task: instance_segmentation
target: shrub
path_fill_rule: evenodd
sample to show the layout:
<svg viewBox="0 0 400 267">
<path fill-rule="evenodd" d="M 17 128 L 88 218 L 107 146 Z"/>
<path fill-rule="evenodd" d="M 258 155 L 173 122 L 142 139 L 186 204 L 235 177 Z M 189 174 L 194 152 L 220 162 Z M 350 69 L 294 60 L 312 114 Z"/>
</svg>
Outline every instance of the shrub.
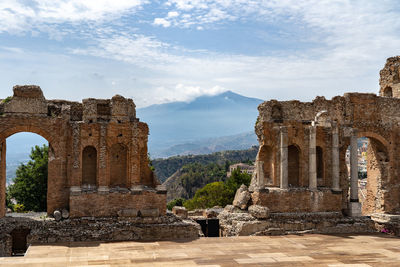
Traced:
<svg viewBox="0 0 400 267">
<path fill-rule="evenodd" d="M 185 199 L 181 198 L 177 198 L 179 199 L 175 199 L 171 201 L 167 204 L 167 209 L 169 210 L 173 210 L 171 209 L 175 206 L 184 206 Z"/>
</svg>

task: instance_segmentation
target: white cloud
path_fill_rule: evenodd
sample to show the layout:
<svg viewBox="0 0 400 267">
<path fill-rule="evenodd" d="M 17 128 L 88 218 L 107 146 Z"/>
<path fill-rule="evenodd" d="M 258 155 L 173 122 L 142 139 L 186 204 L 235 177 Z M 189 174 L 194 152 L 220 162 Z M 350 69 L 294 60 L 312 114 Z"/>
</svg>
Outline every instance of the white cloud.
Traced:
<svg viewBox="0 0 400 267">
<path fill-rule="evenodd" d="M 86 50 L 82 50 L 81 54 L 87 53 L 126 62 L 140 68 L 146 68 L 149 75 L 140 79 L 151 89 L 157 91 L 152 100 L 172 99 L 175 94 L 183 94 L 181 88 L 188 88 L 189 95 L 196 95 L 196 88 L 203 90 L 217 86 L 249 95 L 266 99 L 270 98 L 287 99 L 299 98 L 307 101 L 318 95 L 325 95 L 329 97 L 351 91 L 377 92 L 379 69 L 383 67 L 385 59 L 398 53 L 400 43 L 398 14 L 391 9 L 393 2 L 372 3 L 368 5 L 361 1 L 337 1 L 333 2 L 317 1 L 295 1 L 280 1 L 203 1 L 170 1 L 170 12 L 177 8 L 180 12 L 178 24 L 186 19 L 185 25 L 197 25 L 196 27 L 206 27 L 206 23 L 217 22 L 220 17 L 227 21 L 233 19 L 240 12 L 229 10 L 230 7 L 240 6 L 244 8 L 243 14 L 256 11 L 260 20 L 265 13 L 269 20 L 270 11 L 278 19 L 312 32 L 310 42 L 314 43 L 316 47 L 296 51 L 296 53 L 289 54 L 283 50 L 279 54 L 251 56 L 240 54 L 219 53 L 207 51 L 198 52 L 160 42 L 156 37 L 137 36 L 133 38 L 126 36 L 114 36 L 110 39 L 98 40 L 99 45 Z M 200 10 L 203 15 L 198 17 L 195 10 Z M 191 13 L 185 13 L 189 9 Z M 182 87 L 176 86 L 181 83 Z M 207 15 L 211 13 L 216 16 Z"/>
<path fill-rule="evenodd" d="M 180 57 L 167 53 L 171 47 L 170 45 L 159 41 L 153 37 L 135 34 L 133 35 L 115 35 L 110 38 L 97 38 L 96 40 L 97 46 L 90 47 L 86 49 L 72 49 L 71 52 L 78 55 L 90 55 L 100 57 L 113 59 L 126 62 L 137 65 L 141 67 L 154 68 L 155 66 L 160 67 L 165 64 L 173 64 Z"/>
<path fill-rule="evenodd" d="M 155 18 L 154 21 L 154 25 L 160 25 L 164 27 L 169 27 L 171 24 L 171 22 L 163 18 Z"/>
<path fill-rule="evenodd" d="M 127 13 L 135 10 L 147 2 L 146 0 L 98 0 L 94 1 L 68 0 L 59 1 L 49 0 L 32 0 L 28 1 L 8 0 L 2 0 L 0 3 L 0 32 L 21 33 L 42 27 L 45 25 L 63 23 L 79 23 L 87 21 L 91 21 L 96 22 L 118 18 Z"/>
<path fill-rule="evenodd" d="M 72 54 L 89 61 L 90 57 L 86 58 L 80 56 L 85 55 L 106 59 L 103 67 L 94 60 L 91 72 L 102 74 L 105 89 L 111 88 L 128 96 L 133 96 L 139 107 L 142 103 L 151 104 L 174 100 L 186 101 L 202 94 L 222 92 L 226 88 L 243 94 L 267 99 L 271 98 L 286 99 L 299 98 L 303 100 L 310 100 L 316 95 L 334 96 L 350 90 L 376 92 L 378 85 L 378 70 L 383 67 L 385 58 L 399 53 L 400 41 L 399 31 L 400 27 L 399 13 L 392 8 L 396 1 L 369 2 L 361 1 L 310 1 L 300 0 L 295 2 L 286 0 L 267 1 L 243 0 L 222 1 L 201 0 L 193 1 L 171 0 L 164 6 L 168 9 L 164 18 L 156 14 L 157 18 L 147 21 L 164 27 L 191 27 L 205 31 L 211 25 L 242 19 L 262 21 L 266 27 L 286 23 L 293 27 L 301 27 L 309 34 L 307 41 L 314 44 L 313 48 L 300 49 L 289 53 L 282 48 L 279 54 L 259 55 L 232 54 L 228 52 L 193 51 L 176 45 L 179 39 L 171 44 L 161 41 L 154 35 L 119 33 L 114 29 L 100 28 L 95 25 L 86 31 L 91 31 L 90 46 L 84 45 L 71 50 Z M 81 25 L 83 20 L 105 20 L 112 16 L 116 17 L 140 7 L 141 2 L 120 1 L 110 8 L 96 7 L 73 0 L 66 1 L 55 4 L 51 1 L 34 1 L 34 7 L 28 7 L 10 0 L 3 0 L 0 4 L 0 31 L 24 31 L 34 25 L 39 24 L 56 39 L 70 33 L 60 33 L 52 24 L 67 21 Z M 4 47 L 0 49 L 0 59 L 9 59 L 11 55 L 2 51 L 19 52 L 12 47 Z M 87 66 L 78 68 L 83 74 L 86 68 L 91 68 Z M 112 1 L 103 1 L 107 7 Z M 293 36 L 293 43 L 300 41 Z M 74 64 L 69 62 L 68 67 L 73 68 Z M 95 88 L 103 85 L 97 82 Z M 91 85 L 85 79 L 85 85 Z M 114 70 L 110 71 L 111 62 Z M 80 74 L 74 73 L 74 77 Z"/>
<path fill-rule="evenodd" d="M 169 14 L 166 16 L 170 18 L 177 17 L 179 16 L 179 13 L 175 11 L 171 11 L 167 13 Z"/>
<path fill-rule="evenodd" d="M 215 95 L 226 91 L 228 90 L 220 86 L 208 87 L 204 88 L 199 86 L 187 85 L 179 83 L 174 86 L 167 87 L 161 86 L 154 89 L 152 95 L 152 102 L 161 103 L 165 103 L 175 101 L 190 101 L 197 97 L 204 95 Z"/>
</svg>

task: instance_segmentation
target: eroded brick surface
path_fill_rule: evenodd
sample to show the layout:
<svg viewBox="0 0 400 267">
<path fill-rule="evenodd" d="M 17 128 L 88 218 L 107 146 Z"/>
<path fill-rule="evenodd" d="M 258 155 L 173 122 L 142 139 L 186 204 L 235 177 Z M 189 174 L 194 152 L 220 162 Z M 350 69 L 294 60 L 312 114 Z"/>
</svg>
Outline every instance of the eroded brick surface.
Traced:
<svg viewBox="0 0 400 267">
<path fill-rule="evenodd" d="M 138 209 L 150 207 L 159 209 L 160 214 L 165 214 L 166 197 L 155 189 L 158 182 L 148 165 L 147 147 L 148 125 L 136 119 L 135 105 L 132 100 L 117 95 L 110 99 L 84 99 L 81 103 L 62 100 L 46 100 L 39 86 L 14 86 L 14 97 L 5 99 L 0 104 L 0 138 L 1 160 L 0 187 L 0 203 L 5 203 L 6 163 L 6 138 L 13 134 L 20 132 L 32 132 L 40 135 L 46 139 L 49 143 L 48 187 L 47 206 L 49 215 L 57 209 L 70 209 L 71 217 L 82 216 L 114 216 L 122 206 L 133 206 Z M 5 216 L 5 206 L 0 204 L 0 217 Z M 135 195 L 131 194 L 135 188 Z"/>
<path fill-rule="evenodd" d="M 384 68 L 381 72 L 380 87 L 380 95 L 361 93 L 347 93 L 343 96 L 337 96 L 329 100 L 322 97 L 317 97 L 311 102 L 269 100 L 263 103 L 258 107 L 259 113 L 255 127 L 260 146 L 256 162 L 259 167 L 253 176 L 252 187 L 260 189 L 253 196 L 253 202 L 267 207 L 274 211 L 338 211 L 347 209 L 349 200 L 349 175 L 345 161 L 345 154 L 350 144 L 350 139 L 352 135 L 369 138 L 368 157 L 368 176 L 367 195 L 363 205 L 363 214 L 382 213 L 400 213 L 400 151 L 400 98 L 400 56 L 388 59 Z M 316 146 L 313 150 L 316 156 L 316 162 L 317 188 L 310 189 L 310 139 L 312 125 L 316 126 Z M 330 189 L 334 188 L 333 176 L 333 134 L 336 130 L 338 135 L 339 163 L 339 195 L 332 193 Z M 262 190 L 266 188 L 281 188 L 281 163 L 286 156 L 282 154 L 282 136 L 287 132 L 285 144 L 288 152 L 287 156 L 288 188 L 284 190 Z"/>
</svg>

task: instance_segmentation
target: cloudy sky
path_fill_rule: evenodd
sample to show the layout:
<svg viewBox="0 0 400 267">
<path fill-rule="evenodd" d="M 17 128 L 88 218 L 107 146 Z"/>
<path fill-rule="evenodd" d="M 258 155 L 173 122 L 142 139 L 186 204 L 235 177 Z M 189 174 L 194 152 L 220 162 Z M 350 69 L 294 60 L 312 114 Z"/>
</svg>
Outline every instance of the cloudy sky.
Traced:
<svg viewBox="0 0 400 267">
<path fill-rule="evenodd" d="M 377 92 L 379 72 L 388 57 L 400 54 L 400 6 L 397 1 L 353 0 L 274 0 L 268 1 L 258 0 L 173 0 L 161 1 L 127 0 L 0 0 L 0 98 L 12 95 L 12 86 L 16 84 L 40 84 L 47 99 L 58 98 L 76 100 L 89 97 L 109 98 L 118 93 L 133 98 L 138 107 L 178 100 L 189 100 L 203 94 L 214 94 L 229 90 L 248 96 L 261 98 L 287 100 L 291 99 L 312 100 L 317 94 L 330 98 L 348 91 Z"/>
</svg>

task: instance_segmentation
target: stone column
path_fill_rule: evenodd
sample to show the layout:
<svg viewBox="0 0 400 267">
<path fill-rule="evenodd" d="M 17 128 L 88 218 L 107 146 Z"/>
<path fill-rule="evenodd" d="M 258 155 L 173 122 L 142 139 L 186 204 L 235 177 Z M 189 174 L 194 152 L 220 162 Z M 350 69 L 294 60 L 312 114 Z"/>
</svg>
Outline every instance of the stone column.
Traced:
<svg viewBox="0 0 400 267">
<path fill-rule="evenodd" d="M 264 167 L 264 161 L 257 161 L 256 165 L 257 181 L 257 188 L 260 189 L 264 189 L 265 187 Z"/>
<path fill-rule="evenodd" d="M 6 199 L 5 201 L 6 181 L 6 142 L 7 141 L 3 140 L 0 143 L 0 205 L 0 218 L 4 217 L 6 213 L 6 209 L 5 205 Z"/>
<path fill-rule="evenodd" d="M 316 161 L 316 127 L 317 126 L 313 125 L 309 127 L 310 134 L 309 139 L 309 190 L 313 190 L 317 189 L 317 182 Z"/>
<path fill-rule="evenodd" d="M 340 191 L 339 178 L 340 174 L 339 163 L 339 141 L 338 128 L 336 124 L 335 124 L 333 125 L 332 126 L 332 190 L 335 191 Z"/>
<path fill-rule="evenodd" d="M 361 214 L 361 203 L 359 202 L 358 195 L 358 154 L 357 137 L 357 133 L 355 129 L 354 128 L 351 136 L 350 139 L 350 199 L 349 212 L 350 216 L 360 216 Z"/>
<path fill-rule="evenodd" d="M 110 191 L 108 186 L 109 182 L 107 178 L 107 147 L 106 140 L 107 130 L 107 126 L 103 124 L 101 124 L 100 129 L 99 150 L 98 155 L 99 153 L 99 157 L 98 180 L 98 192 L 101 194 L 106 194 Z"/>
<path fill-rule="evenodd" d="M 288 136 L 287 127 L 281 125 L 280 130 L 280 188 L 283 189 L 287 189 L 288 187 Z"/>
<path fill-rule="evenodd" d="M 79 124 L 77 123 L 73 123 L 72 126 L 72 139 L 73 145 L 72 149 L 73 149 L 72 153 L 73 157 L 72 176 L 73 177 L 70 189 L 70 193 L 73 195 L 79 194 L 81 192 L 82 172 L 81 165 L 80 160 L 81 162 L 80 151 L 81 150 L 80 145 L 81 129 Z"/>
</svg>

